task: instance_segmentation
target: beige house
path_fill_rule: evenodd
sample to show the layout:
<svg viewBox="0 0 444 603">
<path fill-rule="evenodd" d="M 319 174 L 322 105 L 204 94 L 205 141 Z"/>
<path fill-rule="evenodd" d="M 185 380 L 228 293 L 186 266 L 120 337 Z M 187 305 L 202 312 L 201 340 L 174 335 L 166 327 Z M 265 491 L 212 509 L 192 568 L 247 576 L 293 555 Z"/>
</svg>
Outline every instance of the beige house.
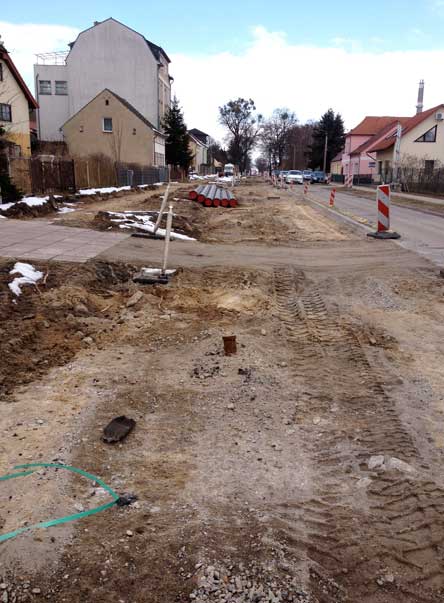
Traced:
<svg viewBox="0 0 444 603">
<path fill-rule="evenodd" d="M 38 107 L 37 103 L 20 75 L 4 45 L 0 42 L 0 126 L 6 131 L 6 139 L 12 143 L 11 146 L 14 156 L 31 156 L 30 121 L 30 116 Z"/>
<path fill-rule="evenodd" d="M 426 111 L 419 113 L 412 117 L 401 122 L 402 130 L 400 145 L 400 160 L 403 167 L 419 168 L 432 171 L 444 164 L 444 103 Z M 392 127 L 383 137 L 378 139 L 366 152 L 376 154 L 378 173 L 385 173 L 393 167 L 394 151 L 396 136 L 397 123 L 393 123 Z"/>
<path fill-rule="evenodd" d="M 76 113 L 62 126 L 63 136 L 72 157 L 85 157 L 93 155 L 103 155 L 115 162 L 122 163 L 134 163 L 146 166 L 165 167 L 165 135 L 152 124 L 127 101 L 109 89 L 105 89 Z"/>
<path fill-rule="evenodd" d="M 203 137 L 198 134 L 200 131 L 196 129 L 188 131 L 189 139 L 189 148 L 193 156 L 192 164 L 190 166 L 192 170 L 198 172 L 198 173 L 202 171 L 202 166 L 208 164 L 208 144 Z M 206 137 L 207 135 L 203 133 L 200 133 Z"/>
</svg>

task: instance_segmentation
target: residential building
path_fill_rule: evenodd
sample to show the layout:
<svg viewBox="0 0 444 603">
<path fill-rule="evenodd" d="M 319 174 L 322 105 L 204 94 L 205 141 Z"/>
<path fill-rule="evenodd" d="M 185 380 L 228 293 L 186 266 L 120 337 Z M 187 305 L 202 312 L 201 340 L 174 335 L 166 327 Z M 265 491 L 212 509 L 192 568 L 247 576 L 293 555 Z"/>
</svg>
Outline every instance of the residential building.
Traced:
<svg viewBox="0 0 444 603">
<path fill-rule="evenodd" d="M 342 162 L 342 157 L 343 153 L 342 151 L 339 153 L 331 160 L 330 173 L 336 175 L 340 175 L 343 173 Z"/>
<path fill-rule="evenodd" d="M 13 62 L 10 55 L 3 44 L 0 39 L 0 125 L 6 132 L 6 138 L 11 144 L 11 153 L 16 156 L 31 156 L 30 122 L 33 113 L 38 107 L 37 103 L 25 83 Z"/>
<path fill-rule="evenodd" d="M 190 169 L 199 173 L 203 171 L 203 166 L 208 166 L 208 146 L 209 136 L 197 129 L 188 131 L 189 139 L 189 147 L 193 157 L 192 163 Z"/>
<path fill-rule="evenodd" d="M 400 157 L 402 166 L 423 169 L 430 171 L 444 165 L 444 104 L 440 104 L 426 111 L 418 113 L 414 116 L 401 122 L 402 128 L 400 143 Z M 378 173 L 387 174 L 393 166 L 394 150 L 396 139 L 396 123 L 395 126 L 375 141 L 369 149 L 369 153 L 376 154 L 377 168 Z"/>
<path fill-rule="evenodd" d="M 128 102 L 113 91 L 105 89 L 63 124 L 62 131 L 70 153 L 74 157 L 87 157 L 93 155 L 104 155 L 114 162 L 123 163 L 134 163 L 145 165 L 165 166 L 165 135 L 142 115 L 139 111 Z"/>
<path fill-rule="evenodd" d="M 361 122 L 346 135 L 345 146 L 342 156 L 342 172 L 344 175 L 353 174 L 369 174 L 376 173 L 376 159 L 368 156 L 365 145 L 371 139 L 380 131 L 389 125 L 395 123 L 399 120 L 404 120 L 408 118 L 384 116 L 366 116 Z"/>
<path fill-rule="evenodd" d="M 172 78 L 169 74 L 170 59 L 163 49 L 145 38 L 144 36 L 112 18 L 109 18 L 80 33 L 68 52 L 44 54 L 37 55 L 37 63 L 34 67 L 36 93 L 40 108 L 38 114 L 38 130 L 40 140 L 62 140 L 61 126 L 105 89 L 112 90 L 115 94 L 124 99 L 155 127 L 159 129 L 166 110 L 170 107 Z"/>
</svg>

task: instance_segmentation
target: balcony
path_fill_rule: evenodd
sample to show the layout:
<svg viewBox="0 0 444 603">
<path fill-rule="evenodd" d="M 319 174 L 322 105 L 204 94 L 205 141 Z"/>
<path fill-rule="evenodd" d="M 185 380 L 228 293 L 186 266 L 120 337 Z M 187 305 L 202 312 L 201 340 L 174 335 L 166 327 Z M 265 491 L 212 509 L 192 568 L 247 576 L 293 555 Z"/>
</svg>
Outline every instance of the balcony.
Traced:
<svg viewBox="0 0 444 603">
<path fill-rule="evenodd" d="M 69 51 L 57 51 L 59 52 L 41 53 L 36 55 L 36 65 L 59 65 L 64 66 L 66 63 L 66 58 Z"/>
</svg>

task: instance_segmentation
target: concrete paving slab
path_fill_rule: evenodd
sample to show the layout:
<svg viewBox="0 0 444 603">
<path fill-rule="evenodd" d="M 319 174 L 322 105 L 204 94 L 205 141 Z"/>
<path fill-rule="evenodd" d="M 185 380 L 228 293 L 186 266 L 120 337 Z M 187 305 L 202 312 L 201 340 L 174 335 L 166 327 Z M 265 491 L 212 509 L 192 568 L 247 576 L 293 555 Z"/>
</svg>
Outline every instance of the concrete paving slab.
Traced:
<svg viewBox="0 0 444 603">
<path fill-rule="evenodd" d="M 64 261 L 83 262 L 96 256 L 131 236 L 127 234 L 102 232 L 86 229 L 58 226 L 43 220 L 28 222 L 16 220 L 5 220 L 0 222 L 0 256 L 11 258 L 30 260 L 34 259 L 47 260 L 51 259 Z"/>
</svg>

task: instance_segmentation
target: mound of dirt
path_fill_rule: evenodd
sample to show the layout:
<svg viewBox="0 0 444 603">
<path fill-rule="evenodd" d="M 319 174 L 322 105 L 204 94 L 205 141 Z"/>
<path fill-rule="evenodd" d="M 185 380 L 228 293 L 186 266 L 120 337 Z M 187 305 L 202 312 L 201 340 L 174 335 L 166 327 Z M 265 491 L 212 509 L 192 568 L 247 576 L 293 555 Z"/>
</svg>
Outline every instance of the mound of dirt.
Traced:
<svg viewBox="0 0 444 603">
<path fill-rule="evenodd" d="M 118 212 L 120 216 L 116 216 L 116 212 L 103 211 L 99 211 L 94 218 L 92 225 L 96 230 L 120 230 L 120 226 L 125 219 L 122 215 L 126 214 L 128 218 L 125 222 L 125 229 L 134 232 L 141 232 L 137 225 L 143 225 L 145 220 L 141 219 L 149 217 L 154 224 L 158 216 L 158 211 L 130 212 Z M 173 220 L 173 230 L 178 233 L 183 234 L 198 239 L 200 236 L 200 229 L 192 225 L 185 216 L 175 213 Z M 160 222 L 160 228 L 166 228 L 166 215 L 165 213 Z"/>
<path fill-rule="evenodd" d="M 48 275 L 44 285 L 23 287 L 21 296 L 16 299 L 7 286 L 12 279 L 10 273 L 13 263 L 9 262 L 0 267 L 0 355 L 2 359 L 0 366 L 0 397 L 9 396 L 17 385 L 29 382 L 46 373 L 51 367 L 66 364 L 81 348 L 88 347 L 94 341 L 99 341 L 113 329 L 113 316 L 121 306 L 123 298 L 135 287 L 130 278 L 137 269 L 117 264 L 99 263 L 81 267 L 73 265 L 40 262 L 34 266 Z"/>
<path fill-rule="evenodd" d="M 7 209 L 2 210 L 0 204 L 0 215 L 10 218 L 33 218 L 42 216 L 57 212 L 59 208 L 59 205 L 52 195 L 47 201 L 41 205 L 35 205 L 31 206 L 24 202 L 19 202 L 12 205 Z"/>
</svg>

